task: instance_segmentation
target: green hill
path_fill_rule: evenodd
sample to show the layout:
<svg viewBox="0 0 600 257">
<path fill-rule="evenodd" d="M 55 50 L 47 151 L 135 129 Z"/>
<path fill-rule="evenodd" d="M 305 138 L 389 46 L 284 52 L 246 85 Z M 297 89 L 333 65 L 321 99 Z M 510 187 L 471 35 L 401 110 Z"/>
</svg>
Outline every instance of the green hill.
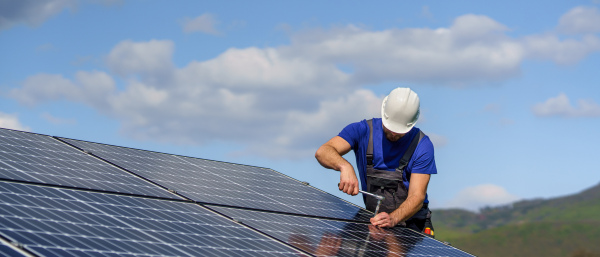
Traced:
<svg viewBox="0 0 600 257">
<path fill-rule="evenodd" d="M 547 256 L 600 257 L 600 184 L 574 195 L 550 199 L 539 199 L 520 201 L 510 205 L 484 208 L 477 213 L 458 209 L 434 210 L 434 223 L 436 231 L 436 238 L 442 241 L 446 241 L 459 248 L 479 256 Z"/>
</svg>

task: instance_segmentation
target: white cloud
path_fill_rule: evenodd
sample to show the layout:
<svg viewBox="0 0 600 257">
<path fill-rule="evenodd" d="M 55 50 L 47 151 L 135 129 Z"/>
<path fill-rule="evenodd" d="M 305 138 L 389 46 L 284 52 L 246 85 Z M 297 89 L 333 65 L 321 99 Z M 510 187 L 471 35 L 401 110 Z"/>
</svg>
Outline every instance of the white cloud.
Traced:
<svg viewBox="0 0 600 257">
<path fill-rule="evenodd" d="M 110 69 L 129 78 L 124 90 L 118 90 L 112 77 L 104 72 L 78 72 L 72 80 L 59 75 L 39 74 L 26 79 L 22 87 L 11 92 L 11 96 L 23 103 L 31 105 L 46 101 L 67 100 L 89 105 L 103 113 L 122 121 L 123 132 L 134 138 L 190 144 L 201 144 L 211 140 L 229 140 L 250 145 L 249 151 L 262 151 L 258 154 L 280 157 L 282 152 L 302 159 L 304 153 L 312 152 L 321 142 L 322 132 L 312 128 L 330 128 L 341 129 L 344 121 L 368 118 L 377 114 L 380 99 L 369 91 L 352 89 L 348 82 L 348 75 L 335 69 L 334 65 L 320 65 L 305 61 L 285 58 L 275 49 L 231 49 L 214 59 L 203 62 L 195 61 L 180 69 L 175 69 L 169 62 L 173 47 L 171 41 L 137 42 L 125 41 L 116 45 L 107 59 Z M 331 130 L 331 136 L 338 132 Z M 319 120 L 308 120 L 312 117 Z M 254 145 L 267 146 L 262 148 Z"/>
<path fill-rule="evenodd" d="M 256 144 L 251 146 L 251 151 L 255 151 L 266 152 L 269 147 L 275 147 L 278 151 L 273 151 L 271 155 L 275 157 L 293 157 L 296 153 L 291 149 L 304 149 L 300 156 L 313 156 L 317 147 L 324 143 L 332 137 L 338 134 L 348 123 L 379 116 L 381 106 L 382 98 L 378 97 L 368 90 L 357 90 L 345 96 L 330 100 L 325 100 L 319 103 L 319 108 L 313 112 L 296 110 L 291 111 L 286 114 L 281 127 L 281 132 L 274 135 L 266 140 L 265 144 Z"/>
<path fill-rule="evenodd" d="M 561 40 L 557 35 L 549 34 L 545 34 L 543 35 L 536 35 L 525 37 L 523 40 L 523 45 L 529 58 L 540 59 L 548 59 L 560 64 L 572 64 L 582 59 L 591 53 L 600 51 L 600 38 L 593 35 L 585 35 L 580 39 L 567 39 Z"/>
<path fill-rule="evenodd" d="M 220 33 L 215 27 L 219 22 L 214 18 L 212 14 L 206 13 L 192 19 L 190 18 L 185 18 L 182 23 L 183 27 L 183 31 L 187 33 L 200 32 L 215 35 L 219 35 Z"/>
<path fill-rule="evenodd" d="M 6 29 L 18 23 L 25 23 L 30 26 L 35 26 L 39 25 L 52 16 L 57 14 L 66 8 L 72 8 L 77 4 L 77 0 L 20 0 L 16 1 L 3 1 L 0 10 L 0 29 Z"/>
<path fill-rule="evenodd" d="M 281 51 L 289 56 L 300 57 L 320 63 L 330 63 L 341 64 L 351 67 L 354 71 L 354 80 L 363 83 L 376 83 L 392 80 L 409 82 L 430 83 L 452 85 L 466 85 L 488 81 L 502 80 L 519 74 L 519 66 L 525 54 L 520 43 L 503 34 L 507 30 L 505 26 L 485 16 L 465 15 L 457 18 L 449 28 L 430 29 L 426 28 L 410 29 L 392 29 L 381 31 L 370 31 L 353 26 L 332 29 L 327 31 L 310 31 L 299 34 L 292 38 L 293 44 Z"/>
<path fill-rule="evenodd" d="M 45 101 L 56 101 L 63 100 L 87 103 L 97 107 L 102 107 L 105 103 L 107 94 L 114 90 L 115 84 L 112 78 L 106 73 L 96 71 L 92 72 L 80 71 L 75 76 L 75 80 L 73 81 L 60 75 L 52 74 L 39 74 L 31 76 L 24 81 L 22 87 L 11 91 L 9 95 L 21 103 L 32 106 Z"/>
<path fill-rule="evenodd" d="M 600 32 L 600 11 L 595 7 L 578 6 L 572 9 L 561 17 L 558 25 L 557 30 L 562 33 L 569 34 L 579 34 L 596 33 Z"/>
<path fill-rule="evenodd" d="M 506 34 L 507 27 L 485 16 L 465 15 L 457 18 L 449 28 L 390 29 L 381 31 L 372 31 L 352 26 L 319 31 L 313 30 L 295 34 L 290 45 L 264 48 L 250 47 L 242 49 L 232 48 L 209 60 L 193 60 L 182 67 L 175 67 L 172 60 L 176 45 L 168 40 L 152 40 L 144 42 L 124 41 L 117 44 L 107 56 L 106 63 L 112 73 L 100 71 L 80 71 L 72 78 L 54 74 L 37 74 L 26 79 L 21 88 L 12 91 L 11 96 L 22 103 L 31 105 L 46 101 L 73 101 L 88 105 L 103 114 L 119 120 L 126 135 L 139 139 L 186 144 L 203 144 L 213 140 L 234 142 L 248 147 L 243 152 L 275 157 L 300 158 L 312 156 L 316 147 L 338 133 L 347 123 L 378 116 L 381 98 L 366 90 L 361 90 L 361 86 L 393 81 L 448 85 L 469 85 L 507 79 L 518 74 L 520 65 L 525 58 L 536 55 L 558 61 L 573 62 L 590 53 L 597 38 L 593 37 L 570 41 L 541 36 L 526 40 L 509 38 Z M 443 146 L 448 141 L 444 137 L 431 134 L 435 146 Z M 549 54 L 556 51 L 565 53 L 574 50 L 576 56 L 560 58 Z M 112 72 L 123 78 L 124 84 L 117 87 Z M 584 102 L 581 108 L 594 109 L 594 102 Z M 581 51 L 576 48 L 582 46 L 588 50 Z M 532 42 L 545 47 L 536 48 Z M 574 46 L 564 47 L 572 42 Z"/>
<path fill-rule="evenodd" d="M 538 103 L 532 107 L 533 113 L 537 116 L 549 116 L 572 117 L 600 117 L 600 106 L 592 100 L 581 99 L 577 101 L 578 105 L 576 106 L 572 106 L 569 99 L 566 94 L 560 93 L 557 97 L 553 97 L 548 99 L 542 103 Z"/>
<path fill-rule="evenodd" d="M 172 56 L 174 49 L 173 41 L 163 40 L 152 40 L 141 43 L 127 40 L 119 43 L 112 49 L 107 58 L 107 64 L 112 71 L 122 76 L 135 75 L 142 75 L 146 79 L 163 79 L 171 73 L 173 69 Z"/>
<path fill-rule="evenodd" d="M 461 208 L 476 211 L 483 207 L 490 206 L 495 206 L 502 205 L 514 202 L 521 198 L 512 194 L 511 194 L 501 187 L 493 184 L 484 184 L 476 186 L 468 187 L 463 189 L 452 199 L 445 204 L 444 208 Z"/>
<path fill-rule="evenodd" d="M 185 79 L 200 80 L 226 87 L 237 88 L 242 90 L 255 89 L 284 90 L 300 89 L 304 92 L 314 94 L 328 93 L 330 91 L 322 91 L 331 88 L 335 88 L 348 83 L 350 76 L 340 71 L 332 63 L 321 63 L 287 55 L 278 49 L 270 48 L 261 49 L 257 48 L 238 49 L 234 48 L 228 50 L 214 59 L 203 62 L 194 62 L 181 70 L 181 74 Z"/>
<path fill-rule="evenodd" d="M 30 131 L 32 130 L 28 127 L 23 125 L 19 120 L 17 115 L 13 114 L 9 114 L 1 112 L 0 113 L 0 127 L 5 128 L 24 131 Z"/>
<path fill-rule="evenodd" d="M 572 64 L 577 62 L 592 53 L 600 51 L 600 38 L 594 34 L 600 32 L 600 13 L 597 7 L 590 7 L 580 6 L 572 9 L 561 17 L 557 26 L 556 31 L 565 35 L 577 36 L 572 38 L 561 36 L 555 33 L 549 33 L 526 36 L 522 39 L 522 43 L 529 58 L 551 60 L 559 64 Z"/>
<path fill-rule="evenodd" d="M 24 81 L 22 87 L 17 89 L 13 89 L 10 94 L 13 98 L 17 99 L 20 103 L 28 105 L 34 105 L 44 101 L 58 100 L 66 98 L 68 99 L 75 98 L 70 95 L 75 91 L 79 89 L 69 80 L 60 75 L 52 74 L 38 74 L 29 77 Z"/>
</svg>

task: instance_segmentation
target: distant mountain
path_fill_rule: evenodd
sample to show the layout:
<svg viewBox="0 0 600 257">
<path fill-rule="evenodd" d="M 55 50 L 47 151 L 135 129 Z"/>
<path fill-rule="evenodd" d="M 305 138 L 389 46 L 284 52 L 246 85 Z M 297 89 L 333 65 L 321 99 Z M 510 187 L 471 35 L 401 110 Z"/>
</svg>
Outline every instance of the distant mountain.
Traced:
<svg viewBox="0 0 600 257">
<path fill-rule="evenodd" d="M 480 256 L 523 256 L 600 257 L 600 184 L 576 194 L 558 198 L 526 200 L 503 206 L 483 208 L 479 213 L 458 209 L 443 209 L 433 210 L 433 220 L 437 239 L 448 242 L 455 246 L 468 252 Z"/>
</svg>

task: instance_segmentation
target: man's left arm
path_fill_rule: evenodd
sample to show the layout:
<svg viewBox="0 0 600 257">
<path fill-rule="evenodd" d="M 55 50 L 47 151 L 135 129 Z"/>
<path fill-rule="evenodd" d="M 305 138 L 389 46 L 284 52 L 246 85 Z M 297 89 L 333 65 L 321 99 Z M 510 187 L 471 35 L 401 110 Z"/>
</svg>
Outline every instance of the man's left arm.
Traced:
<svg viewBox="0 0 600 257">
<path fill-rule="evenodd" d="M 431 174 L 427 174 L 411 173 L 410 185 L 407 199 L 396 210 L 389 214 L 384 212 L 379 213 L 370 220 L 373 225 L 381 227 L 393 227 L 400 223 L 409 219 L 410 218 L 421 209 L 426 196 L 427 189 Z"/>
</svg>

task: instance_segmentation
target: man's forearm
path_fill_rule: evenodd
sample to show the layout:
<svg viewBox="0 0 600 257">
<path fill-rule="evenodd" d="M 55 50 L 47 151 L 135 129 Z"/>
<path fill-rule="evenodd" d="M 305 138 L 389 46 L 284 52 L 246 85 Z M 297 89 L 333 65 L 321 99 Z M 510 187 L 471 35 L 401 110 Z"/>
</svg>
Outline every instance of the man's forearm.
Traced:
<svg viewBox="0 0 600 257">
<path fill-rule="evenodd" d="M 343 169 L 343 166 L 351 166 L 351 164 L 338 153 L 334 148 L 330 146 L 325 145 L 320 147 L 314 156 L 323 167 L 340 171 Z"/>
<path fill-rule="evenodd" d="M 398 224 L 409 219 L 421 209 L 423 205 L 424 197 L 418 196 L 408 196 L 406 200 L 400 205 L 398 209 L 394 210 L 390 215 L 397 225 Z"/>
</svg>

